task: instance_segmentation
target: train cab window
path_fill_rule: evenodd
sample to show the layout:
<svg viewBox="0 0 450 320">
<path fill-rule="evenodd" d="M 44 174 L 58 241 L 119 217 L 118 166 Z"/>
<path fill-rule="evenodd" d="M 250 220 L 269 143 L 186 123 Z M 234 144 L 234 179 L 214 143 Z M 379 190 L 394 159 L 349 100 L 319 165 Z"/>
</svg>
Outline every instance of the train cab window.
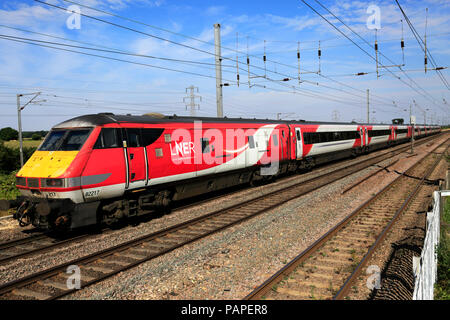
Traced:
<svg viewBox="0 0 450 320">
<path fill-rule="evenodd" d="M 54 131 L 52 130 L 47 137 L 39 149 L 41 151 L 52 151 L 57 150 L 58 147 L 67 131 L 65 130 L 56 130 Z"/>
<path fill-rule="evenodd" d="M 73 151 L 80 150 L 89 135 L 91 130 L 90 129 L 87 129 L 83 130 L 70 130 L 67 136 L 64 140 L 61 146 L 60 150 L 65 151 Z"/>
<path fill-rule="evenodd" d="M 115 148 L 121 147 L 119 141 L 121 141 L 119 137 L 120 133 L 118 129 L 112 128 L 103 128 L 100 133 L 98 138 L 94 146 L 94 149 Z"/>
<path fill-rule="evenodd" d="M 202 149 L 202 153 L 208 153 L 210 152 L 209 143 L 209 139 L 205 138 L 203 138 L 201 139 Z"/>
<path fill-rule="evenodd" d="M 126 129 L 127 133 L 127 141 L 128 147 L 138 147 L 142 146 L 141 140 L 140 129 L 130 128 L 131 129 Z"/>
<path fill-rule="evenodd" d="M 39 149 L 41 151 L 79 151 L 87 139 L 91 131 L 90 127 L 89 129 L 58 130 L 52 131 L 47 137 L 44 142 Z"/>
<path fill-rule="evenodd" d="M 142 129 L 142 139 L 143 145 L 141 146 L 148 146 L 154 143 L 162 134 L 164 130 L 165 129 L 159 128 L 149 128 L 147 129 Z"/>
<path fill-rule="evenodd" d="M 255 148 L 255 146 L 254 137 L 252 136 L 248 136 L 248 140 L 249 148 L 251 149 Z"/>
</svg>

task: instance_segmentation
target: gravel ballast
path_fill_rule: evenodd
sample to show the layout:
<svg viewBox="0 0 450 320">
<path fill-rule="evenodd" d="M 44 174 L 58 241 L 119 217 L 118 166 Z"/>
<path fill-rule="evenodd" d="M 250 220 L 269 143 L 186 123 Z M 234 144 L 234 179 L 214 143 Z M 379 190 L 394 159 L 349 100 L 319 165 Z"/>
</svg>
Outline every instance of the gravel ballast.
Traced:
<svg viewBox="0 0 450 320">
<path fill-rule="evenodd" d="M 396 177 L 396 172 L 381 172 L 365 183 L 343 195 L 342 190 L 378 168 L 372 167 L 345 178 L 252 219 L 196 242 L 185 246 L 99 283 L 67 297 L 69 299 L 240 299 L 309 245 L 378 190 Z M 230 205 L 239 200 L 255 197 L 286 185 L 296 183 L 327 169 L 323 168 L 308 174 L 293 176 L 269 185 L 243 190 L 236 194 L 211 201 L 195 207 L 178 211 L 135 226 L 96 236 L 89 240 L 47 253 L 43 257 L 30 257 L 0 267 L 0 282 L 4 283 L 43 269 L 111 246 L 150 232 L 156 231 Z M 391 168 L 400 171 L 405 170 L 428 150 L 433 149 L 434 145 L 416 147 L 417 156 L 408 158 L 403 153 L 400 161 Z M 18 232 L 12 227 L 0 232 L 0 238 L 6 237 L 3 233 Z M 380 165 L 387 165 L 394 159 L 388 159 Z"/>
</svg>

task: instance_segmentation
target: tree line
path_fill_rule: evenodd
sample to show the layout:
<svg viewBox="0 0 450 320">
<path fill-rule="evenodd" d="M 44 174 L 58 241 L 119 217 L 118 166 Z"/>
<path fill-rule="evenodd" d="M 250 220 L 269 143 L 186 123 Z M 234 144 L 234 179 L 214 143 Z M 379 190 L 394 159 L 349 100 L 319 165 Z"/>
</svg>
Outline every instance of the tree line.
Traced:
<svg viewBox="0 0 450 320">
<path fill-rule="evenodd" d="M 0 141 L 3 141 L 18 140 L 18 131 L 10 127 L 6 127 L 1 129 L 0 130 Z M 21 136 L 25 139 L 39 140 L 43 138 L 49 132 L 47 131 L 41 130 L 43 131 L 23 131 Z"/>
</svg>

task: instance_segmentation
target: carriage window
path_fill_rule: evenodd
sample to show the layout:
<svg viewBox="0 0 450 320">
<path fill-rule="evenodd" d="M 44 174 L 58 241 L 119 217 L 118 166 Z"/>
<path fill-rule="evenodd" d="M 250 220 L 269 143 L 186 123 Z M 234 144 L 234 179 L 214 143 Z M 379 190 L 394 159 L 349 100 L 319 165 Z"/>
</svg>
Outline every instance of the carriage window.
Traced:
<svg viewBox="0 0 450 320">
<path fill-rule="evenodd" d="M 252 149 L 255 147 L 254 138 L 253 136 L 248 136 L 248 140 L 249 148 Z"/>
<path fill-rule="evenodd" d="M 127 145 L 128 143 L 128 147 L 140 147 L 141 145 L 140 133 L 140 129 L 126 129 L 128 138 Z"/>
<path fill-rule="evenodd" d="M 297 136 L 297 140 L 300 141 L 301 139 L 301 134 L 299 130 L 297 131 L 296 132 Z"/>
<path fill-rule="evenodd" d="M 114 128 L 103 128 L 100 133 L 96 142 L 93 149 L 114 148 L 121 147 L 120 143 L 118 142 L 120 141 L 119 136 L 119 130 Z"/>
<path fill-rule="evenodd" d="M 162 134 L 164 130 L 165 129 L 159 128 L 153 128 L 149 129 L 142 129 L 142 136 L 143 146 L 148 146 L 154 143 Z"/>
<path fill-rule="evenodd" d="M 369 137 L 384 136 L 388 135 L 387 136 L 391 135 L 391 131 L 389 130 L 369 130 L 368 134 L 369 136 Z"/>
<path fill-rule="evenodd" d="M 209 139 L 205 138 L 203 138 L 201 139 L 202 147 L 202 152 L 204 153 L 208 153 L 210 152 L 209 145 Z"/>
<path fill-rule="evenodd" d="M 360 133 L 357 131 L 337 131 L 335 132 L 305 132 L 303 135 L 305 144 L 311 144 L 329 142 L 335 141 L 350 140 L 360 138 Z M 296 134 L 299 134 L 298 130 Z"/>
<path fill-rule="evenodd" d="M 117 130 L 115 129 L 102 129 L 102 134 L 104 147 L 107 148 L 114 148 L 119 147 L 117 132 Z"/>
</svg>

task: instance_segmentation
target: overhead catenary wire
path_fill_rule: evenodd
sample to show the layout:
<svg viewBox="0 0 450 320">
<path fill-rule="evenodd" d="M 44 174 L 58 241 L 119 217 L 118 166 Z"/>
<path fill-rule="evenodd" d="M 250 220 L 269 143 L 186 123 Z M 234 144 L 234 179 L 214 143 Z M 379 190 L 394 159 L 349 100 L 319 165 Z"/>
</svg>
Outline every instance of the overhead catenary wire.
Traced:
<svg viewBox="0 0 450 320">
<path fill-rule="evenodd" d="M 376 51 L 378 52 L 389 61 L 394 64 L 394 66 L 399 68 L 406 77 L 419 89 L 424 93 L 421 93 L 411 85 L 404 81 L 399 77 L 394 74 L 388 67 L 378 63 L 378 57 L 374 58 L 363 49 L 359 46 L 357 46 L 377 62 L 377 71 L 379 65 L 400 81 L 407 85 L 415 91 L 420 94 L 426 98 L 434 104 L 440 107 L 434 100 L 433 96 L 430 94 L 418 84 L 403 70 L 401 66 L 397 64 L 380 52 Z M 348 29 L 354 34 L 364 41 L 368 45 L 370 46 L 370 43 L 350 27 L 343 21 L 332 12 L 319 1 L 315 0 L 316 4 L 317 3 L 323 8 L 340 22 Z M 354 44 L 356 43 L 346 35 L 339 29 L 337 28 L 325 18 L 321 15 L 308 4 L 303 0 L 301 1 L 303 2 L 324 19 Z"/>
<path fill-rule="evenodd" d="M 424 51 L 425 55 L 425 62 L 427 62 L 427 56 L 429 56 L 432 63 L 435 69 L 438 67 L 437 64 L 434 59 L 429 50 L 430 49 L 426 47 L 426 44 L 422 39 L 416 30 L 406 14 L 402 7 L 398 1 L 399 0 L 395 0 L 400 10 L 412 32 L 422 50 Z M 437 73 L 439 77 L 443 83 L 446 87 L 446 88 L 450 90 L 450 86 L 448 82 L 441 72 L 440 70 L 436 70 Z M 425 46 L 424 48 L 422 45 L 423 43 Z M 428 10 L 427 8 L 427 12 L 428 14 Z"/>
<path fill-rule="evenodd" d="M 273 51 L 271 50 L 266 51 L 267 54 L 293 53 L 297 51 L 298 40 L 291 40 L 285 42 L 292 43 L 292 48 L 290 49 Z M 349 44 L 341 43 L 343 44 L 327 45 L 321 45 L 321 49 L 328 49 L 344 47 L 349 47 Z M 393 38 L 382 40 L 381 41 L 379 37 L 378 44 L 385 43 L 396 42 L 394 43 L 402 42 L 402 38 Z M 438 33 L 426 35 L 428 39 L 433 38 L 444 36 L 449 36 L 450 32 L 445 32 L 441 33 Z M 306 47 L 302 46 L 302 51 L 317 51 L 317 45 Z M 403 37 L 404 44 L 406 40 L 414 40 L 414 37 Z M 310 43 L 313 42 L 317 43 L 317 41 L 305 41 L 301 41 L 302 44 L 306 42 Z M 354 41 L 359 44 L 364 44 L 364 41 Z M 271 40 L 266 40 L 267 43 L 278 42 Z M 240 58 L 244 58 L 246 56 L 241 55 Z M 255 53 L 256 56 L 261 53 Z M 325 42 L 322 39 L 321 42 Z"/>
<path fill-rule="evenodd" d="M 275 84 L 277 80 L 272 79 L 268 78 L 267 79 L 268 81 L 275 82 Z M 287 86 L 284 84 L 280 84 L 282 85 L 289 88 L 292 86 Z M 40 1 L 36 1 L 39 2 L 50 5 L 50 4 Z M 267 88 L 267 86 L 258 86 L 261 87 Z M 97 20 L 101 20 L 103 19 L 93 18 Z M 193 49 L 199 50 L 198 47 Z M 129 29 L 131 29 L 127 27 L 125 27 L 123 28 Z M 110 23 L 110 24 L 117 25 L 117 24 Z M 285 65 L 287 64 L 283 64 L 279 63 L 281 65 Z M 167 41 L 167 39 L 164 39 L 164 41 Z M 200 50 L 201 51 L 205 52 L 204 50 Z M 353 89 L 358 90 L 358 89 L 353 88 Z M 213 53 L 209 53 L 207 54 L 211 54 Z M 328 79 L 332 81 L 334 80 Z M 60 6 L 59 8 L 61 9 Z M 268 58 L 267 60 L 269 61 Z M 277 63 L 279 62 L 274 62 Z M 336 82 L 335 79 L 334 81 Z M 70 2 L 69 0 L 68 2 Z M 74 3 L 73 1 L 72 3 Z M 63 10 L 65 10 L 64 8 Z M 143 33 L 142 31 L 141 33 Z M 162 37 L 161 39 L 163 39 Z M 195 39 L 194 37 L 193 39 Z M 339 83 L 338 81 L 337 83 Z M 250 67 L 250 64 L 249 65 Z"/>
<path fill-rule="evenodd" d="M 149 33 L 138 30 L 124 26 L 102 19 L 90 16 L 84 13 L 80 13 L 82 16 L 96 20 L 102 22 L 121 28 L 131 31 L 139 33 L 145 35 L 174 44 L 204 53 L 211 54 L 209 55 L 214 55 L 214 53 L 183 44 L 170 40 L 157 36 L 149 34 Z M 53 4 L 38 0 L 34 0 L 37 2 L 51 6 L 62 10 L 66 10 L 66 9 Z M 267 80 L 276 83 L 276 80 L 271 79 L 267 77 Z M 250 69 L 250 65 L 248 62 L 248 70 L 250 75 L 249 67 Z M 227 82 L 234 83 L 234 81 L 226 80 Z M 175 71 L 174 69 L 167 68 L 168 70 Z M 207 77 L 213 77 L 209 76 L 202 75 L 200 76 Z M 197 73 L 198 74 L 190 73 L 194 75 L 200 75 Z M 114 59 L 115 60 L 122 60 L 120 59 Z M 86 52 L 81 54 L 87 54 Z M 92 10 L 97 10 L 96 8 Z M 97 54 L 93 56 L 98 56 Z M 276 72 L 274 73 L 281 74 Z M 253 66 L 257 68 L 259 67 Z M 180 70 L 176 70 L 178 72 Z M 249 83 L 250 86 L 250 80 Z M 227 59 L 230 60 L 232 59 Z M 263 68 L 258 68 L 261 69 Z"/>
<path fill-rule="evenodd" d="M 374 57 L 364 49 L 360 46 L 352 39 L 344 33 L 325 17 L 304 0 L 301 1 L 306 5 L 335 29 L 372 59 L 376 62 L 376 58 Z M 395 78 L 399 80 L 405 84 L 418 93 L 426 98 L 434 104 L 437 105 L 433 100 L 433 97 L 416 83 L 416 82 L 407 75 L 406 72 L 403 72 L 408 78 L 412 82 L 425 93 L 420 92 L 410 84 L 406 82 L 402 79 L 394 74 L 390 69 L 382 64 L 379 65 L 391 74 Z M 361 39 L 370 46 L 368 42 L 338 17 L 322 4 L 317 0 L 315 0 L 318 4 L 337 19 L 353 33 Z M 403 69 L 400 66 L 397 67 L 401 70 Z M 387 56 L 386 58 L 392 62 Z M 380 54 L 385 57 L 381 52 Z"/>
<path fill-rule="evenodd" d="M 157 39 L 166 41 L 173 44 L 182 46 L 194 50 L 211 55 L 215 54 L 205 50 L 200 49 L 180 43 L 144 32 L 108 21 L 80 13 L 82 16 L 106 23 L 131 31 L 137 32 Z M 178 33 L 169 31 L 169 30 L 157 27 L 138 21 L 134 19 L 131 19 L 108 12 L 107 11 L 94 8 L 73 1 L 63 0 L 70 3 L 79 5 L 86 8 L 122 19 L 143 25 L 158 29 L 167 32 L 189 38 L 190 39 L 195 40 L 212 45 L 212 43 L 198 39 Z M 39 0 L 34 0 L 37 2 L 51 6 L 65 11 L 67 9 Z M 292 66 L 275 61 L 270 60 L 266 58 L 267 61 L 272 62 L 285 66 L 292 67 Z M 248 54 L 247 58 L 248 72 L 250 76 L 250 69 L 249 56 L 253 56 Z M 222 49 L 230 50 L 233 51 L 233 49 L 227 48 L 222 46 Z M 271 71 L 273 73 L 282 75 L 278 72 Z M 259 69 L 264 69 L 256 66 L 252 66 Z M 232 59 L 224 57 L 222 58 L 225 59 L 232 60 Z M 361 92 L 363 90 L 358 90 Z M 284 75 L 285 77 L 288 75 Z M 249 85 L 250 87 L 250 80 Z M 338 81 L 335 82 L 339 83 Z"/>
<path fill-rule="evenodd" d="M 90 55 L 97 57 L 119 61 L 131 63 L 140 65 L 152 67 L 159 68 L 172 71 L 185 73 L 188 74 L 197 75 L 205 77 L 213 78 L 213 76 L 204 75 L 185 71 L 168 68 L 157 66 L 145 64 L 131 61 L 104 56 L 96 55 L 78 51 L 60 48 L 31 42 L 22 40 L 18 40 L 18 37 L 9 37 L 1 35 L 0 34 L 0 39 L 5 39 L 13 41 L 23 42 L 24 43 L 37 45 L 50 48 L 67 51 L 77 53 L 83 54 Z M 323 86 L 331 89 L 340 90 L 335 88 L 327 86 Z M 266 79 L 270 81 L 274 81 L 274 80 L 267 77 L 265 77 Z M 322 99 L 326 99 L 326 97 L 317 96 L 317 97 Z M 299 90 L 300 93 L 305 91 L 303 91 Z M 100 50 L 104 50 L 102 49 L 97 49 Z M 230 81 L 232 80 L 228 80 L 226 81 Z M 262 88 L 266 88 L 265 86 Z"/>
<path fill-rule="evenodd" d="M 104 47 L 107 49 L 98 48 L 94 48 L 90 47 L 73 45 L 62 43 L 47 41 L 36 39 L 20 37 L 10 35 L 0 34 L 1 37 L 29 41 L 55 45 L 68 47 L 81 49 L 93 51 L 97 51 L 117 54 L 145 58 L 160 60 L 172 62 L 177 62 L 187 64 L 191 64 L 203 66 L 203 65 L 210 66 L 214 66 L 213 63 L 202 62 L 190 60 L 175 59 L 171 58 L 164 57 L 160 57 L 148 55 L 133 53 L 128 51 L 124 51 L 116 49 Z M 224 65 L 224 67 L 235 67 L 230 65 Z"/>
<path fill-rule="evenodd" d="M 208 78 L 216 78 L 213 76 L 198 73 L 181 70 L 160 66 L 144 63 L 133 61 L 121 59 L 105 56 L 79 51 L 51 46 L 39 43 L 37 43 L 21 40 L 0 36 L 0 39 L 8 40 L 18 42 L 39 46 L 45 47 L 53 49 L 85 55 L 106 59 L 133 64 L 143 66 L 160 69 L 167 71 L 182 73 L 186 74 L 191 75 Z M 225 80 L 231 82 L 235 82 L 232 80 Z"/>
</svg>

